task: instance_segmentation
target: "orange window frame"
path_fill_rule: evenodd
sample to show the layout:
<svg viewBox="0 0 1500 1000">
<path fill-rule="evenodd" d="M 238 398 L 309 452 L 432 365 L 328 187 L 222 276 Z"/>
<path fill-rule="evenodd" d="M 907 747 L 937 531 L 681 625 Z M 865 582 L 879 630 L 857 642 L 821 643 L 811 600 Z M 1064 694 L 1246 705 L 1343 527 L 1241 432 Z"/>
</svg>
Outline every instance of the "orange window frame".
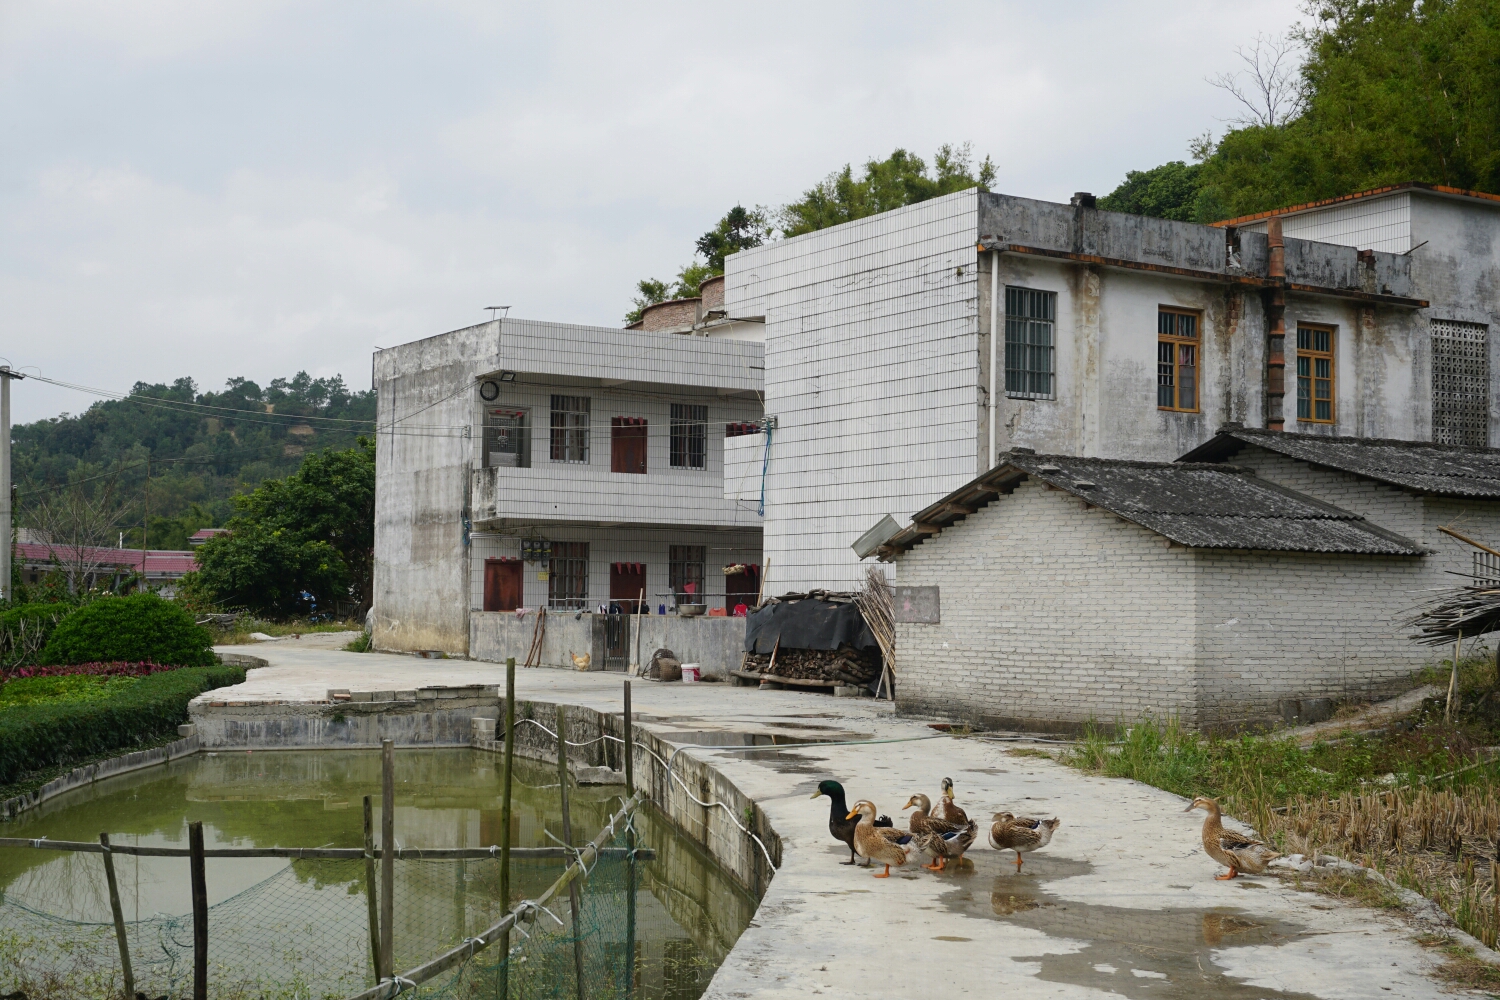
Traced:
<svg viewBox="0 0 1500 1000">
<path fill-rule="evenodd" d="M 1158 306 L 1158 410 L 1195 413 L 1201 410 L 1201 372 L 1201 314 L 1197 311 L 1165 306 Z"/>
<path fill-rule="evenodd" d="M 1296 377 L 1297 383 L 1297 420 L 1303 423 L 1334 424 L 1336 419 L 1336 328 L 1324 325 L 1299 323 L 1297 329 Z"/>
</svg>

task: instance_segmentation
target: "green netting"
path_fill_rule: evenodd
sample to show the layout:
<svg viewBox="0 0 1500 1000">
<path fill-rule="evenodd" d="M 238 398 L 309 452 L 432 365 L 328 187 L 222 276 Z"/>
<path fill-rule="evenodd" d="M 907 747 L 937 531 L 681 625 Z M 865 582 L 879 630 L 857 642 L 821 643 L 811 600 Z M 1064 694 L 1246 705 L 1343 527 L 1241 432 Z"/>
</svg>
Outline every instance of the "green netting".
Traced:
<svg viewBox="0 0 1500 1000">
<path fill-rule="evenodd" d="M 209 994 L 217 998 L 341 998 L 374 985 L 363 861 L 295 860 L 274 874 L 209 909 Z M 623 850 L 600 857 L 580 884 L 579 917 L 575 925 L 566 891 L 543 911 L 535 910 L 512 936 L 509 960 L 499 944 L 479 950 L 458 967 L 416 988 L 431 997 L 579 998 L 609 1000 L 629 994 L 635 972 L 635 891 L 643 874 L 624 852 L 634 834 L 625 832 L 609 846 Z M 92 1000 L 121 994 L 122 983 L 114 926 L 109 920 L 104 867 L 99 855 L 75 855 L 67 895 L 74 905 L 9 893 L 0 899 L 0 994 L 21 990 L 32 1000 Z M 398 860 L 395 865 L 395 965 L 398 975 L 485 931 L 503 915 L 498 859 L 458 861 Z M 136 988 L 150 997 L 181 997 L 192 992 L 192 914 L 156 915 L 126 922 Z M 561 861 L 513 860 L 512 902 L 537 897 L 564 871 Z M 103 903 L 98 920 L 57 916 L 56 909 L 77 912 L 80 897 L 91 911 Z M 583 970 L 584 993 L 578 991 L 579 965 Z"/>
</svg>

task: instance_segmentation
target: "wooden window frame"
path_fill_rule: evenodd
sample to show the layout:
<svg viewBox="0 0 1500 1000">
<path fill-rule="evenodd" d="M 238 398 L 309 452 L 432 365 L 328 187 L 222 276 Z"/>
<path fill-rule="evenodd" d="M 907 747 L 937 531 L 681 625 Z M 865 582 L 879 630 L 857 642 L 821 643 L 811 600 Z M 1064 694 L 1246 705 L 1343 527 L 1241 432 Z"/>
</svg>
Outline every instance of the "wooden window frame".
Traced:
<svg viewBox="0 0 1500 1000">
<path fill-rule="evenodd" d="M 1171 306 L 1158 306 L 1157 360 L 1158 386 L 1157 410 L 1168 412 L 1201 413 L 1202 393 L 1202 315 L 1200 311 Z M 1186 317 L 1192 320 L 1194 334 L 1190 336 L 1179 333 L 1180 324 L 1173 322 L 1173 332 L 1163 333 L 1162 316 Z M 1193 371 L 1192 406 L 1181 405 L 1183 385 L 1182 371 L 1185 367 Z M 1184 347 L 1192 351 L 1193 364 L 1185 365 L 1181 362 Z M 1170 344 L 1171 362 L 1162 361 L 1162 348 Z M 1163 404 L 1163 389 L 1170 391 L 1171 405 Z M 1164 385 L 1161 378 L 1167 373 L 1171 384 Z M 1165 365 L 1170 365 L 1170 374 L 1163 371 Z"/>
<path fill-rule="evenodd" d="M 1336 394 L 1337 390 L 1337 327 L 1325 324 L 1298 323 L 1296 360 L 1297 422 L 1331 425 L 1337 422 Z M 1319 382 L 1327 382 L 1327 416 L 1317 416 L 1317 405 L 1320 401 L 1317 392 Z M 1315 345 L 1317 333 L 1326 333 L 1328 338 L 1326 351 L 1311 347 L 1304 348 L 1304 332 L 1310 335 L 1306 340 Z M 1318 361 L 1327 361 L 1327 377 L 1318 375 Z M 1309 391 L 1307 397 L 1303 396 L 1304 380 Z M 1303 414 L 1304 400 L 1307 404 L 1307 416 Z M 1306 375 L 1303 364 L 1304 358 L 1308 362 Z"/>
<path fill-rule="evenodd" d="M 648 431 L 646 418 L 617 416 L 611 419 L 611 472 L 618 474 L 644 475 L 648 472 Z"/>
</svg>

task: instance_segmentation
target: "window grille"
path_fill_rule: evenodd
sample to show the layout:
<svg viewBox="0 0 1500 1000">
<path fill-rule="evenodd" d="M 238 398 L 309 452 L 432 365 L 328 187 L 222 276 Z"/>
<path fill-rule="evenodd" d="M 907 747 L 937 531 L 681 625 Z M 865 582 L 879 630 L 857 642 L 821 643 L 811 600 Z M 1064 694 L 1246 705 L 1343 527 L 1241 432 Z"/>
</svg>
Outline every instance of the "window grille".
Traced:
<svg viewBox="0 0 1500 1000">
<path fill-rule="evenodd" d="M 670 465 L 674 468 L 706 469 L 706 438 L 708 411 L 707 405 L 681 404 L 672 404 L 670 418 Z"/>
<path fill-rule="evenodd" d="M 1056 293 L 1008 286 L 1005 290 L 1006 300 L 1005 343 L 1005 387 L 1007 396 L 1038 399 L 1054 397 L 1054 332 Z"/>
<path fill-rule="evenodd" d="M 531 463 L 529 410 L 501 407 L 486 407 L 484 415 L 483 439 L 485 467 L 529 468 Z"/>
<path fill-rule="evenodd" d="M 1473 559 L 1473 569 L 1472 573 L 1475 585 L 1492 587 L 1500 586 L 1500 558 L 1487 552 L 1476 551 L 1472 553 Z"/>
<path fill-rule="evenodd" d="M 1479 447 L 1488 447 L 1489 399 L 1487 325 L 1445 320 L 1432 320 L 1432 439 L 1434 443 Z"/>
<path fill-rule="evenodd" d="M 706 546 L 672 545 L 669 549 L 669 584 L 678 604 L 704 604 L 704 586 Z"/>
<path fill-rule="evenodd" d="M 1335 375 L 1334 346 L 1334 332 L 1331 327 L 1299 326 L 1297 332 L 1297 401 L 1299 422 L 1333 423 L 1335 419 L 1334 400 Z"/>
<path fill-rule="evenodd" d="M 552 542 L 548 574 L 549 608 L 576 610 L 587 608 L 588 603 L 588 577 L 589 543 L 563 542 Z"/>
<path fill-rule="evenodd" d="M 550 457 L 553 462 L 587 463 L 589 459 L 589 433 L 590 397 L 551 395 Z"/>
<path fill-rule="evenodd" d="M 1163 409 L 1192 412 L 1198 411 L 1198 314 L 1162 308 L 1158 315 L 1158 407 Z"/>
</svg>

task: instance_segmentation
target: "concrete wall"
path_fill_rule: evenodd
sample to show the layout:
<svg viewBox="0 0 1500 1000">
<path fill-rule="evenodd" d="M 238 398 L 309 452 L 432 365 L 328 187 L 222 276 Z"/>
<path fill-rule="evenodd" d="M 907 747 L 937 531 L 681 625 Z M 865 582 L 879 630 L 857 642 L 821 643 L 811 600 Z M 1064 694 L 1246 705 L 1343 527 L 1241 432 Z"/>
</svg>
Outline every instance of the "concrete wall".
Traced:
<svg viewBox="0 0 1500 1000">
<path fill-rule="evenodd" d="M 368 700 L 316 703 L 237 702 L 201 696 L 189 704 L 189 717 L 196 726 L 199 744 L 205 749 L 236 748 L 378 747 L 387 738 L 400 747 L 467 746 L 473 718 L 496 719 L 497 687 L 475 687 L 426 688 L 409 691 L 364 692 Z"/>
<path fill-rule="evenodd" d="M 772 433 L 766 495 L 767 593 L 810 587 L 852 587 L 863 582 L 863 569 L 848 546 L 881 515 L 903 516 L 974 477 L 979 460 L 979 313 L 975 266 L 976 194 L 970 190 L 736 254 L 726 260 L 725 301 L 731 315 L 765 315 L 766 413 L 779 421 Z"/>
<path fill-rule="evenodd" d="M 897 710 L 1025 729 L 1071 729 L 1091 721 L 1130 721 L 1143 715 L 1176 716 L 1199 726 L 1239 726 L 1278 718 L 1281 702 L 1311 698 L 1357 698 L 1383 694 L 1442 653 L 1410 643 L 1401 621 L 1442 572 L 1442 564 L 1421 559 L 1186 549 L 1058 491 L 1031 482 L 904 554 L 897 570 L 903 584 L 941 587 L 941 625 L 898 624 Z"/>
<path fill-rule="evenodd" d="M 628 662 L 635 661 L 637 629 L 642 666 L 646 665 L 657 648 L 669 648 L 685 662 L 699 662 L 705 673 L 721 676 L 741 665 L 746 619 L 736 618 L 660 616 L 632 616 Z M 576 670 L 569 654 L 592 654 L 592 670 L 604 670 L 605 648 L 602 629 L 602 615 L 563 613 L 548 613 L 541 666 Z M 536 614 L 479 613 L 471 616 L 473 659 L 499 663 L 511 656 L 524 663 L 536 626 Z"/>
</svg>

